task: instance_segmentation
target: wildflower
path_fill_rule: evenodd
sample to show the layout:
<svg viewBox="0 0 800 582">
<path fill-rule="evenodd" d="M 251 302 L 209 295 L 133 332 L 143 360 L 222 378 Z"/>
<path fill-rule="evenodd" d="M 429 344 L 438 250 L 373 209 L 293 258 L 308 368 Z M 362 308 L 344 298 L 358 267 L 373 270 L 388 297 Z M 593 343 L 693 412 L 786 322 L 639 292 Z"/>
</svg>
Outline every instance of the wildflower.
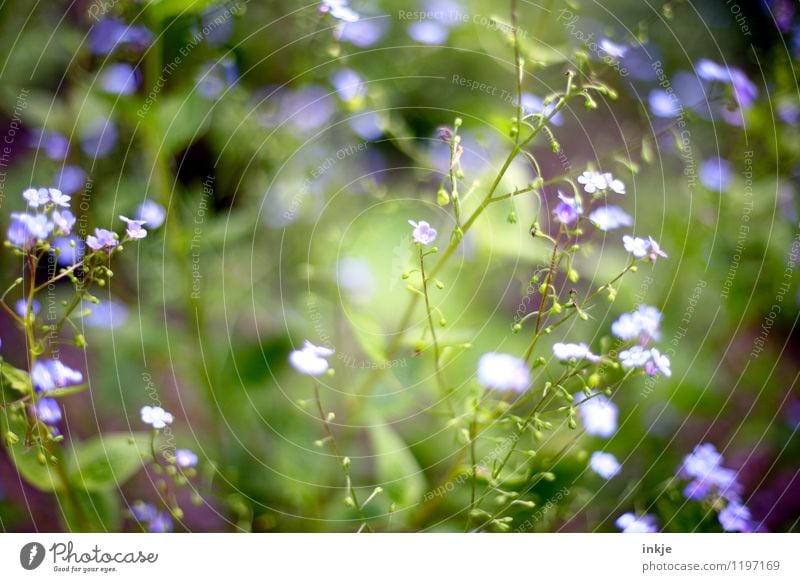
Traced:
<svg viewBox="0 0 800 582">
<path fill-rule="evenodd" d="M 128 310 L 124 303 L 111 298 L 111 300 L 100 300 L 100 303 L 81 302 L 81 308 L 83 312 L 82 320 L 85 325 L 96 328 L 114 329 L 119 327 L 127 321 L 128 317 Z"/>
<path fill-rule="evenodd" d="M 65 159 L 69 151 L 69 140 L 62 134 L 42 129 L 34 130 L 29 143 L 33 147 L 42 148 L 46 156 L 51 159 L 57 161 L 61 161 Z"/>
<path fill-rule="evenodd" d="M 81 133 L 81 147 L 85 154 L 93 158 L 102 158 L 108 156 L 113 150 L 117 142 L 118 136 L 118 128 L 109 118 L 101 117 L 94 120 L 87 125 Z"/>
<path fill-rule="evenodd" d="M 578 413 L 582 421 L 587 434 L 603 438 L 607 438 L 613 435 L 617 428 L 617 424 L 618 410 L 615 404 L 608 399 L 605 395 L 593 393 L 589 398 L 584 392 L 580 392 L 574 395 L 574 401 L 578 408 Z"/>
<path fill-rule="evenodd" d="M 29 188 L 22 193 L 23 197 L 31 208 L 38 208 L 39 206 L 43 206 L 50 202 L 50 193 L 47 188 Z"/>
<path fill-rule="evenodd" d="M 176 464 L 180 467 L 185 468 L 195 467 L 198 462 L 198 458 L 196 454 L 192 451 L 188 449 L 179 449 L 175 451 L 175 460 Z"/>
<path fill-rule="evenodd" d="M 696 64 L 696 70 L 699 77 L 706 80 L 726 82 L 730 81 L 730 74 L 726 68 L 708 59 L 700 59 Z"/>
<path fill-rule="evenodd" d="M 238 71 L 234 59 L 228 57 L 224 57 L 218 61 L 212 61 L 204 64 L 195 77 L 197 90 L 199 94 L 208 99 L 215 100 L 219 98 L 226 90 L 234 86 L 238 79 Z"/>
<path fill-rule="evenodd" d="M 333 349 L 317 346 L 306 340 L 303 348 L 299 350 L 295 350 L 290 353 L 289 360 L 293 367 L 301 373 L 312 376 L 319 376 L 328 370 L 329 364 L 325 358 L 329 357 L 335 353 Z"/>
<path fill-rule="evenodd" d="M 612 325 L 611 330 L 613 335 L 620 339 L 627 341 L 638 339 L 644 346 L 650 339 L 657 340 L 660 338 L 660 324 L 662 317 L 661 312 L 655 307 L 641 304 L 635 312 L 622 314 Z"/>
<path fill-rule="evenodd" d="M 14 246 L 20 248 L 28 248 L 34 239 L 28 226 L 28 221 L 25 219 L 30 217 L 26 214 L 11 213 L 11 222 L 7 234 L 8 241 Z"/>
<path fill-rule="evenodd" d="M 148 522 L 156 516 L 158 512 L 154 505 L 140 501 L 136 501 L 131 505 L 130 510 L 131 515 L 138 521 L 143 522 Z"/>
<path fill-rule="evenodd" d="M 649 247 L 650 248 L 649 257 L 650 261 L 654 263 L 657 261 L 658 257 L 668 258 L 668 256 L 665 252 L 661 250 L 660 246 L 652 237 L 648 237 Z"/>
<path fill-rule="evenodd" d="M 619 357 L 622 367 L 627 369 L 643 367 L 650 361 L 651 355 L 650 350 L 646 350 L 642 346 L 636 345 L 627 350 L 620 352 Z"/>
<path fill-rule="evenodd" d="M 140 220 L 133 220 L 121 215 L 120 219 L 127 224 L 126 234 L 132 239 L 136 240 L 145 238 L 147 235 L 147 231 L 142 226 L 147 222 Z"/>
<path fill-rule="evenodd" d="M 412 23 L 408 28 L 408 34 L 414 40 L 420 43 L 430 45 L 439 45 L 445 42 L 449 35 L 448 28 L 437 22 L 427 20 L 423 20 Z"/>
<path fill-rule="evenodd" d="M 583 210 L 581 202 L 578 198 L 567 198 L 560 190 L 558 193 L 558 197 L 561 201 L 554 210 L 554 214 L 557 220 L 563 224 L 567 225 L 577 221 Z"/>
<path fill-rule="evenodd" d="M 560 343 L 560 342 L 553 345 L 553 353 L 556 358 L 561 361 L 576 360 L 580 360 L 585 359 L 591 362 L 596 363 L 600 361 L 600 356 L 593 354 L 585 343 L 581 343 L 577 344 L 573 343 Z"/>
<path fill-rule="evenodd" d="M 62 210 L 64 211 L 55 210 L 52 215 L 53 223 L 63 236 L 69 235 L 76 221 L 76 217 L 72 214 L 70 210 Z"/>
<path fill-rule="evenodd" d="M 620 469 L 620 465 L 616 458 L 612 454 L 600 451 L 595 451 L 591 456 L 589 462 L 590 468 L 596 473 L 607 480 L 619 473 Z"/>
<path fill-rule="evenodd" d="M 136 214 L 136 219 L 147 224 L 149 228 L 154 229 L 159 227 L 164 223 L 166 216 L 166 212 L 163 206 L 154 201 L 147 199 L 138 208 Z"/>
<path fill-rule="evenodd" d="M 722 467 L 723 458 L 712 444 L 705 443 L 695 447 L 692 453 L 686 456 L 678 472 L 679 477 L 692 479 L 684 490 L 684 494 L 687 498 L 697 500 L 704 499 L 713 492 L 731 501 L 738 501 L 742 486 L 737 482 L 736 473 L 732 470 Z"/>
<path fill-rule="evenodd" d="M 58 423 L 62 419 L 62 414 L 59 406 L 56 400 L 52 398 L 43 397 L 39 399 L 36 405 L 36 414 L 40 421 L 46 424 L 53 425 Z"/>
<path fill-rule="evenodd" d="M 96 228 L 94 237 L 91 235 L 87 236 L 86 241 L 87 246 L 96 251 L 113 248 L 119 244 L 115 233 L 106 229 Z"/>
<path fill-rule="evenodd" d="M 627 235 L 623 235 L 623 245 L 626 251 L 630 253 L 637 258 L 643 258 L 649 254 L 650 250 L 650 243 L 648 240 L 638 237 L 634 237 Z"/>
<path fill-rule="evenodd" d="M 731 501 L 725 508 L 721 510 L 718 516 L 719 521 L 725 531 L 730 532 L 752 532 L 754 528 L 750 511 L 747 507 L 737 502 Z"/>
<path fill-rule="evenodd" d="M 486 387 L 498 390 L 511 390 L 517 392 L 522 392 L 530 386 L 530 374 L 527 364 L 520 359 L 508 354 L 490 352 L 483 355 L 479 360 L 477 374 L 478 380 Z"/>
<path fill-rule="evenodd" d="M 153 41 L 153 33 L 144 26 L 129 25 L 121 20 L 114 18 L 104 18 L 92 27 L 90 32 L 88 45 L 91 52 L 96 55 L 107 55 L 120 46 L 127 45 L 140 50 L 147 47 Z"/>
<path fill-rule="evenodd" d="M 651 112 L 655 115 L 659 117 L 669 118 L 677 116 L 681 108 L 680 103 L 674 93 L 671 94 L 661 89 L 652 89 L 648 96 L 648 101 Z"/>
<path fill-rule="evenodd" d="M 360 75 L 351 69 L 346 68 L 338 71 L 331 77 L 331 82 L 336 89 L 338 94 L 343 101 L 348 102 L 366 96 L 366 90 L 364 81 Z"/>
<path fill-rule="evenodd" d="M 614 524 L 624 533 L 656 533 L 658 529 L 657 521 L 654 516 L 647 514 L 640 516 L 635 515 L 634 513 L 628 512 L 619 517 Z"/>
<path fill-rule="evenodd" d="M 413 221 L 409 220 L 408 223 L 415 228 L 412 233 L 413 242 L 423 245 L 427 245 L 434 241 L 437 235 L 437 231 L 433 228 L 425 221 L 420 221 L 417 223 Z"/>
<path fill-rule="evenodd" d="M 661 354 L 659 350 L 653 347 L 650 351 L 650 359 L 644 366 L 646 373 L 651 376 L 655 376 L 659 372 L 668 378 L 671 376 L 671 363 L 669 359 L 665 354 Z"/>
<path fill-rule="evenodd" d="M 28 316 L 28 300 L 23 298 L 15 301 L 15 311 L 20 317 L 24 319 Z M 38 314 L 41 308 L 41 305 L 39 301 L 35 299 L 31 300 L 31 310 L 34 317 Z"/>
<path fill-rule="evenodd" d="M 610 205 L 597 208 L 589 214 L 589 218 L 600 230 L 607 231 L 615 229 L 624 226 L 632 226 L 633 220 L 626 212 L 619 207 Z"/>
<path fill-rule="evenodd" d="M 82 259 L 85 251 L 85 243 L 77 237 L 78 236 L 73 234 L 66 236 L 53 238 L 51 246 L 58 251 L 57 256 L 57 262 L 58 266 L 66 267 L 73 266 Z"/>
<path fill-rule="evenodd" d="M 162 429 L 173 422 L 174 418 L 172 414 L 166 411 L 159 406 L 152 407 L 150 406 L 143 406 L 140 411 L 141 419 L 145 424 L 149 424 L 155 429 Z"/>
<path fill-rule="evenodd" d="M 584 191 L 591 194 L 604 192 L 609 189 L 615 193 L 622 194 L 626 194 L 626 188 L 624 184 L 621 180 L 614 178 L 612 174 L 608 172 L 604 173 L 592 171 L 587 171 L 582 173 L 576 180 L 583 185 Z"/>
<path fill-rule="evenodd" d="M 552 102 L 547 105 L 544 105 L 544 100 L 535 95 L 528 93 L 523 93 L 521 101 L 522 109 L 525 115 L 537 113 L 547 117 L 553 112 L 556 106 L 556 102 Z M 563 124 L 563 115 L 560 111 L 551 117 L 551 121 L 554 125 L 559 126 Z"/>
<path fill-rule="evenodd" d="M 703 161 L 698 172 L 701 183 L 709 190 L 717 192 L 722 192 L 728 189 L 732 180 L 733 172 L 731 163 L 727 160 L 717 157 L 712 157 Z"/>
<path fill-rule="evenodd" d="M 625 56 L 628 50 L 628 46 L 615 43 L 608 39 L 605 38 L 600 41 L 599 45 L 602 50 L 609 56 L 616 59 L 620 59 Z"/>
<path fill-rule="evenodd" d="M 126 63 L 118 63 L 107 66 L 101 73 L 99 79 L 99 85 L 104 92 L 120 95 L 130 95 L 136 92 L 139 82 L 139 75 L 136 69 Z"/>
<path fill-rule="evenodd" d="M 172 520 L 168 513 L 164 512 L 159 512 L 153 504 L 136 501 L 130 508 L 131 516 L 139 522 L 147 527 L 148 531 L 152 533 L 164 533 L 172 531 L 173 525 Z"/>
<path fill-rule="evenodd" d="M 56 187 L 64 193 L 70 195 L 78 191 L 84 184 L 86 180 L 86 172 L 78 166 L 74 165 L 64 165 L 56 175 L 53 180 Z"/>
<path fill-rule="evenodd" d="M 79 384 L 83 381 L 83 376 L 80 372 L 65 365 L 59 360 L 54 359 L 50 360 L 36 362 L 31 369 L 31 380 L 36 390 L 40 392 L 46 392 L 61 388 Z"/>
<path fill-rule="evenodd" d="M 173 531 L 173 524 L 172 519 L 168 513 L 164 512 L 159 512 L 149 521 L 148 530 L 151 533 L 167 533 Z"/>
<path fill-rule="evenodd" d="M 358 21 L 360 17 L 358 13 L 351 9 L 348 5 L 347 0 L 322 0 L 319 11 L 325 13 L 329 13 L 332 17 L 345 22 L 354 22 Z"/>
</svg>

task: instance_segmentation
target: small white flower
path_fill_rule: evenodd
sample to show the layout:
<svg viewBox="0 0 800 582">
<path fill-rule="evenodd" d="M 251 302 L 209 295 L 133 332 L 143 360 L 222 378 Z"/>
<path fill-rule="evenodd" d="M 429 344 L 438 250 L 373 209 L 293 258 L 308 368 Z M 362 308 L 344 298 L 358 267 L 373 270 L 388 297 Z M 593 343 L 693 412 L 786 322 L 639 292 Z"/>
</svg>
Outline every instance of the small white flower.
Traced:
<svg viewBox="0 0 800 582">
<path fill-rule="evenodd" d="M 605 173 L 604 178 L 608 188 L 614 192 L 618 194 L 626 194 L 626 188 L 624 183 L 620 180 L 613 177 L 611 173 Z"/>
<path fill-rule="evenodd" d="M 600 451 L 595 451 L 590 458 L 589 465 L 592 470 L 605 479 L 610 479 L 619 473 L 621 467 L 618 461 L 612 454 Z"/>
<path fill-rule="evenodd" d="M 35 208 L 47 204 L 50 200 L 50 195 L 47 188 L 28 188 L 23 193 L 23 197 L 31 208 Z"/>
<path fill-rule="evenodd" d="M 659 256 L 664 258 L 668 258 L 667 254 L 661 250 L 660 246 L 652 237 L 648 237 L 649 244 L 650 248 L 649 259 L 654 263 L 656 262 Z"/>
<path fill-rule="evenodd" d="M 136 240 L 145 238 L 147 235 L 147 231 L 143 227 L 146 221 L 130 219 L 124 216 L 120 216 L 120 219 L 127 224 L 126 234 L 132 239 Z"/>
<path fill-rule="evenodd" d="M 162 408 L 158 406 L 154 407 L 148 406 L 143 406 L 141 409 L 141 420 L 146 424 L 150 425 L 155 429 L 162 429 L 173 422 L 173 415 Z"/>
<path fill-rule="evenodd" d="M 574 395 L 574 402 L 578 409 L 578 414 L 583 422 L 584 428 L 587 434 L 604 438 L 610 438 L 617 429 L 617 424 L 618 410 L 615 404 L 608 399 L 605 395 L 593 393 L 589 399 L 584 392 L 579 392 Z"/>
<path fill-rule="evenodd" d="M 67 209 L 70 205 L 70 196 L 63 194 L 61 190 L 54 188 L 49 188 L 48 190 L 50 203 L 51 202 L 56 205 Z"/>
<path fill-rule="evenodd" d="M 582 173 L 583 174 L 576 179 L 579 183 L 583 184 L 584 191 L 591 194 L 600 191 L 604 190 L 609 187 L 603 174 L 599 172 L 587 171 Z"/>
<path fill-rule="evenodd" d="M 607 231 L 615 229 L 624 226 L 633 226 L 633 219 L 623 210 L 616 206 L 603 206 L 596 209 L 589 214 L 589 218 L 600 230 Z"/>
<path fill-rule="evenodd" d="M 650 351 L 651 360 L 646 364 L 645 369 L 649 375 L 653 376 L 660 372 L 668 379 L 671 375 L 671 363 L 669 359 L 665 354 L 661 354 L 659 350 L 653 347 Z"/>
<path fill-rule="evenodd" d="M 620 352 L 619 357 L 621 365 L 627 369 L 643 367 L 648 363 L 651 357 L 651 352 L 638 345 L 636 345 L 627 350 Z"/>
<path fill-rule="evenodd" d="M 530 386 L 530 374 L 527 364 L 520 359 L 508 354 L 490 352 L 483 355 L 479 361 L 477 375 L 479 381 L 486 387 L 501 390 L 511 390 L 517 392 L 522 392 Z"/>
<path fill-rule="evenodd" d="M 302 349 L 292 351 L 289 356 L 289 360 L 293 367 L 301 373 L 312 376 L 318 376 L 326 372 L 330 366 L 326 358 L 334 354 L 334 350 L 320 346 L 317 346 L 306 340 Z"/>
<path fill-rule="evenodd" d="M 643 343 L 647 343 L 648 339 L 658 340 L 660 337 L 660 324 L 662 317 L 661 313 L 656 307 L 645 305 L 640 305 L 636 312 L 622 314 L 611 326 L 612 333 L 618 338 L 627 341 L 638 339 Z"/>
<path fill-rule="evenodd" d="M 632 237 L 626 234 L 623 238 L 623 245 L 626 251 L 630 253 L 637 258 L 643 258 L 648 255 L 651 249 L 649 240 L 638 237 Z"/>
<path fill-rule="evenodd" d="M 604 51 L 611 57 L 616 59 L 620 59 L 626 54 L 629 47 L 625 45 L 617 44 L 606 38 L 605 38 L 600 41 L 600 48 Z"/>
<path fill-rule="evenodd" d="M 560 342 L 553 345 L 553 353 L 556 358 L 561 361 L 566 361 L 574 359 L 577 360 L 585 359 L 591 362 L 596 363 L 600 361 L 600 356 L 593 354 L 585 343 L 576 344 L 574 343 L 560 343 Z"/>
<path fill-rule="evenodd" d="M 437 231 L 433 228 L 425 221 L 416 222 L 409 220 L 408 223 L 415 228 L 412 233 L 413 241 L 418 244 L 427 245 L 434 241 L 437 235 Z"/>
</svg>

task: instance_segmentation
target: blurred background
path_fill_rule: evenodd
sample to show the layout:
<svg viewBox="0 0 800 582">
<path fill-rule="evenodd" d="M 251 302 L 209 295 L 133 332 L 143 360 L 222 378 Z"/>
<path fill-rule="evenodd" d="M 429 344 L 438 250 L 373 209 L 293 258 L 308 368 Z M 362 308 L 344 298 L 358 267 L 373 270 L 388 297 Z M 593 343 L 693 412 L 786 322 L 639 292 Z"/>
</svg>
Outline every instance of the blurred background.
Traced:
<svg viewBox="0 0 800 582">
<path fill-rule="evenodd" d="M 407 220 L 431 222 L 444 248 L 453 225 L 452 206 L 439 207 L 436 193 L 448 169 L 449 151 L 436 130 L 461 118 L 464 205 L 477 204 L 511 149 L 516 87 L 509 2 L 351 0 L 358 21 L 335 17 L 326 4 L 273 1 L 98 1 L 5 2 L 0 9 L 0 222 L 5 230 L 10 213 L 25 209 L 20 193 L 29 186 L 55 186 L 72 195 L 79 233 L 110 225 L 149 199 L 166 209 L 166 222 L 120 256 L 99 307 L 76 322 L 88 339 L 86 352 L 65 346 L 61 358 L 88 376 L 91 390 L 63 399 L 66 440 L 140 429 L 139 409 L 157 397 L 175 416 L 174 439 L 200 456 L 197 505 L 188 504 L 175 529 L 191 531 L 354 531 L 360 522 L 344 502 L 344 479 L 329 449 L 314 444 L 325 436 L 312 404 L 312 381 L 289 367 L 288 354 L 307 340 L 337 349 L 321 394 L 363 500 L 377 485 L 385 489 L 365 509 L 379 531 L 463 531 L 470 491 L 463 482 L 427 501 L 459 463 L 460 437 L 432 406 L 437 393 L 429 354 L 415 351 L 426 324 L 422 308 L 402 319 L 410 294 L 402 277 L 417 261 Z M 576 99 L 553 121 L 559 154 L 544 136 L 530 144 L 544 178 L 575 177 L 592 166 L 612 172 L 627 184 L 627 196 L 616 201 L 634 218 L 633 232 L 657 239 L 670 256 L 624 279 L 614 303 L 599 302 L 588 321 L 572 321 L 539 346 L 543 356 L 561 338 L 603 346 L 611 321 L 640 303 L 663 310 L 662 341 L 672 360 L 672 377 L 638 378 L 616 394 L 620 428 L 608 442 L 564 430 L 548 432 L 533 463 L 554 476 L 523 492 L 537 507 L 513 509 L 514 527 L 529 521 L 529 531 L 616 531 L 614 520 L 626 510 L 655 513 L 664 531 L 722 531 L 706 507 L 686 500 L 675 477 L 684 456 L 700 443 L 713 442 L 738 475 L 754 519 L 769 531 L 797 531 L 800 518 L 798 349 L 798 218 L 800 97 L 794 65 L 800 55 L 800 8 L 794 0 L 747 2 L 519 2 L 517 25 L 529 108 L 564 87 L 567 69 L 602 80 L 618 93 L 590 112 Z M 445 284 L 434 301 L 447 323 L 440 336 L 450 346 L 445 371 L 454 390 L 469 393 L 480 353 L 524 351 L 530 335 L 510 333 L 533 272 L 548 261 L 549 246 L 529 237 L 537 206 L 532 196 L 490 206 L 437 277 Z M 5 531 L 62 530 L 58 501 L 22 481 L 3 452 L 0 456 L 0 526 Z M 581 243 L 575 284 L 561 276 L 555 286 L 586 291 L 611 279 L 626 263 L 619 232 L 596 232 Z M 158 498 L 157 476 L 143 470 L 112 495 L 99 528 L 136 531 L 126 512 L 135 500 Z M 730 107 L 730 87 L 698 75 L 701 58 L 735 68 L 750 81 L 733 86 L 740 107 Z M 622 462 L 621 475 L 607 482 L 586 470 L 586 454 L 602 445 Z M 12 320 L 0 314 L 3 359 L 23 367 L 26 344 Z M 509 169 L 497 192 L 526 186 L 538 173 L 522 156 Z M 19 275 L 19 261 L 6 251 L 0 265 L 3 289 Z M 546 227 L 558 191 L 547 185 L 541 223 Z M 601 57 L 616 50 L 602 39 L 624 48 L 612 67 Z"/>
</svg>

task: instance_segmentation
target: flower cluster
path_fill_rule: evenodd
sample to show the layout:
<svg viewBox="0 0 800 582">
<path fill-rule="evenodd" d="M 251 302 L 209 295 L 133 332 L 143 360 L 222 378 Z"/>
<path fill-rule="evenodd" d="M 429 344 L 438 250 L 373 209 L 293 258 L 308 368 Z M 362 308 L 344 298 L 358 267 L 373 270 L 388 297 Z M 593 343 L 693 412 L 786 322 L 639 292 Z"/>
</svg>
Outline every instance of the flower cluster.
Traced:
<svg viewBox="0 0 800 582">
<path fill-rule="evenodd" d="M 612 334 L 623 341 L 638 341 L 640 345 L 635 345 L 619 353 L 619 360 L 624 369 L 642 368 L 649 376 L 654 376 L 660 373 L 667 377 L 671 377 L 671 363 L 668 357 L 656 348 L 646 348 L 651 339 L 657 341 L 660 337 L 660 326 L 662 314 L 656 307 L 641 305 L 636 311 L 623 314 L 611 325 Z"/>
<path fill-rule="evenodd" d="M 711 443 L 705 443 L 695 447 L 692 453 L 686 456 L 678 472 L 680 478 L 690 480 L 683 492 L 688 499 L 701 500 L 716 498 L 728 502 L 719 513 L 719 521 L 725 531 L 753 532 L 756 528 L 748 508 L 741 503 L 742 486 L 737 480 L 737 472 L 722 466 L 723 457 Z"/>
<path fill-rule="evenodd" d="M 576 179 L 583 187 L 585 192 L 593 195 L 602 194 L 610 191 L 619 194 L 626 194 L 626 186 L 622 181 L 614 177 L 611 173 L 606 172 L 586 171 Z"/>
</svg>

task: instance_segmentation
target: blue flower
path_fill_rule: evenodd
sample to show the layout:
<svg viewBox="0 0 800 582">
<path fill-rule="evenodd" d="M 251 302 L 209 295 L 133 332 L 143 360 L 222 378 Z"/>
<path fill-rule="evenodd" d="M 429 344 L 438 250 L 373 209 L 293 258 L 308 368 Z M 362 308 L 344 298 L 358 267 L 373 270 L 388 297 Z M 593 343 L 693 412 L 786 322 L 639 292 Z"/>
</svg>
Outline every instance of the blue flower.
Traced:
<svg viewBox="0 0 800 582">
<path fill-rule="evenodd" d="M 350 8 L 347 0 L 322 0 L 319 10 L 321 12 L 330 14 L 334 18 L 348 23 L 358 21 L 360 17 L 359 14 Z"/>
<path fill-rule="evenodd" d="M 29 142 L 31 146 L 43 149 L 46 156 L 53 160 L 60 161 L 65 159 L 69 151 L 69 140 L 62 134 L 42 129 L 34 131 Z"/>
<path fill-rule="evenodd" d="M 732 500 L 725 508 L 720 511 L 718 518 L 720 523 L 725 531 L 730 532 L 751 532 L 755 529 L 750 510 L 745 506 Z"/>
<path fill-rule="evenodd" d="M 36 405 L 36 413 L 39 420 L 46 424 L 53 425 L 58 423 L 62 418 L 62 414 L 59 406 L 56 400 L 52 398 L 43 397 L 39 399 Z"/>
<path fill-rule="evenodd" d="M 687 498 L 697 500 L 703 499 L 714 493 L 732 501 L 738 501 L 741 490 L 741 486 L 737 481 L 735 472 L 721 466 L 723 459 L 712 443 L 705 443 L 695 447 L 692 453 L 686 456 L 678 473 L 680 477 L 692 479 L 684 490 L 684 494 Z"/>
<path fill-rule="evenodd" d="M 106 229 L 96 228 L 94 237 L 91 235 L 87 236 L 86 241 L 87 246 L 96 251 L 104 249 L 111 249 L 117 246 L 119 243 L 115 233 Z"/>
<path fill-rule="evenodd" d="M 90 327 L 96 328 L 115 329 L 125 324 L 128 318 L 128 310 L 124 303 L 111 298 L 111 300 L 101 300 L 97 303 L 82 302 L 81 307 L 84 313 L 83 318 L 83 323 Z"/>
<path fill-rule="evenodd" d="M 677 116 L 680 111 L 680 104 L 676 95 L 671 94 L 661 89 L 654 89 L 649 92 L 648 100 L 651 112 L 655 115 L 659 117 L 671 118 Z"/>
<path fill-rule="evenodd" d="M 55 210 L 52 215 L 53 219 L 53 223 L 60 233 L 65 236 L 69 235 L 76 221 L 76 217 L 68 210 L 58 211 L 60 210 Z"/>
<path fill-rule="evenodd" d="M 196 454 L 192 451 L 188 449 L 179 449 L 175 451 L 175 459 L 176 463 L 179 467 L 186 468 L 195 467 L 198 462 L 198 458 Z"/>
<path fill-rule="evenodd" d="M 116 144 L 118 136 L 118 131 L 116 126 L 110 119 L 104 118 L 99 118 L 92 121 L 83 131 L 81 137 L 81 147 L 85 154 L 94 158 L 102 158 L 108 156 L 113 150 Z"/>
<path fill-rule="evenodd" d="M 163 206 L 154 201 L 147 199 L 137 208 L 136 215 L 137 220 L 142 221 L 147 224 L 149 228 L 154 229 L 159 227 L 164 223 L 166 216 L 166 212 Z"/>
<path fill-rule="evenodd" d="M 702 162 L 699 171 L 699 178 L 702 184 L 711 191 L 722 192 L 728 189 L 732 180 L 733 170 L 731 163 L 727 160 L 717 157 L 711 157 Z"/>
<path fill-rule="evenodd" d="M 82 259 L 85 251 L 85 243 L 75 235 L 72 234 L 68 236 L 54 238 L 51 244 L 53 248 L 58 250 L 57 265 L 64 267 L 69 267 L 74 265 Z"/>
<path fill-rule="evenodd" d="M 366 95 L 366 89 L 363 78 L 357 73 L 351 69 L 346 68 L 338 71 L 331 77 L 331 81 L 341 99 L 346 102 L 361 98 Z"/>
<path fill-rule="evenodd" d="M 592 470 L 606 480 L 610 479 L 619 473 L 621 467 L 618 461 L 612 454 L 600 451 L 595 451 L 590 458 L 589 465 Z"/>
<path fill-rule="evenodd" d="M 82 187 L 86 180 L 86 173 L 79 166 L 71 165 L 65 165 L 56 175 L 54 179 L 55 186 L 65 193 L 70 195 L 75 193 Z"/>
<path fill-rule="evenodd" d="M 197 90 L 199 94 L 208 99 L 215 100 L 219 98 L 226 90 L 235 85 L 238 79 L 238 71 L 234 60 L 229 57 L 224 57 L 217 61 L 208 62 L 202 65 L 200 70 L 195 77 Z"/>
<path fill-rule="evenodd" d="M 638 339 L 644 345 L 651 339 L 658 341 L 660 337 L 660 325 L 662 317 L 662 313 L 655 307 L 641 304 L 635 312 L 622 314 L 612 325 L 611 330 L 613 335 L 620 339 L 627 341 Z"/>
<path fill-rule="evenodd" d="M 545 117 L 551 114 L 556 107 L 556 103 L 552 102 L 545 106 L 544 104 L 544 100 L 537 96 L 530 93 L 523 93 L 522 96 L 521 103 L 524 115 L 535 113 L 544 115 Z M 551 119 L 551 121 L 554 125 L 559 126 L 563 124 L 563 116 L 562 112 L 557 112 Z"/>
<path fill-rule="evenodd" d="M 35 389 L 39 392 L 48 392 L 57 389 L 79 384 L 83 382 L 83 377 L 81 372 L 68 367 L 59 360 L 54 359 L 36 362 L 31 369 L 31 380 Z"/>
<path fill-rule="evenodd" d="M 619 517 L 614 524 L 624 533 L 655 533 L 659 530 L 656 518 L 649 514 L 638 516 L 633 513 L 629 512 Z"/>
<path fill-rule="evenodd" d="M 140 76 L 137 70 L 127 63 L 115 63 L 105 68 L 100 74 L 98 83 L 102 90 L 108 93 L 120 95 L 130 95 L 136 92 L 140 81 Z"/>
<path fill-rule="evenodd" d="M 411 24 L 408 28 L 408 33 L 411 38 L 420 43 L 430 45 L 439 45 L 445 42 L 449 35 L 448 28 L 438 22 L 423 20 Z"/>
<path fill-rule="evenodd" d="M 148 522 L 154 518 L 158 513 L 158 512 L 154 505 L 140 501 L 136 501 L 131 505 L 130 510 L 131 514 L 137 521 L 144 522 Z"/>
<path fill-rule="evenodd" d="M 593 354 L 585 343 L 562 343 L 560 342 L 553 345 L 552 351 L 555 357 L 560 361 L 579 360 L 586 360 L 593 363 L 600 362 L 600 356 Z"/>
<path fill-rule="evenodd" d="M 22 195 L 27 202 L 28 206 L 32 208 L 38 208 L 39 206 L 43 206 L 50 202 L 50 191 L 46 188 L 29 188 L 24 191 Z"/>
<path fill-rule="evenodd" d="M 127 224 L 126 234 L 132 239 L 136 240 L 145 238 L 147 235 L 147 231 L 143 227 L 146 221 L 130 219 L 124 216 L 120 216 L 120 219 Z"/>
<path fill-rule="evenodd" d="M 15 312 L 23 319 L 27 317 L 28 313 L 28 300 L 23 298 L 15 301 Z M 35 299 L 31 300 L 31 305 L 32 315 L 35 317 L 39 312 L 41 308 L 41 305 L 39 301 Z"/>
<path fill-rule="evenodd" d="M 437 235 L 437 231 L 433 228 L 425 221 L 416 222 L 409 220 L 408 222 L 414 229 L 412 232 L 412 236 L 413 242 L 422 245 L 427 245 L 433 242 Z"/>
<path fill-rule="evenodd" d="M 560 190 L 557 195 L 561 202 L 555 206 L 553 213 L 558 221 L 563 224 L 568 225 L 578 220 L 583 211 L 582 205 L 579 199 L 566 197 Z"/>
<path fill-rule="evenodd" d="M 159 512 L 149 521 L 148 531 L 151 533 L 167 533 L 173 531 L 173 522 L 171 516 L 166 512 Z"/>
<path fill-rule="evenodd" d="M 387 27 L 385 18 L 371 18 L 367 19 L 360 19 L 355 22 L 347 22 L 342 24 L 338 34 L 339 40 L 347 42 L 361 48 L 365 48 L 373 45 L 381 39 Z"/>
<path fill-rule="evenodd" d="M 88 44 L 91 52 L 97 55 L 107 55 L 121 45 L 128 45 L 138 50 L 146 48 L 153 41 L 153 34 L 145 26 L 130 26 L 117 18 L 105 18 L 91 28 Z"/>
</svg>

